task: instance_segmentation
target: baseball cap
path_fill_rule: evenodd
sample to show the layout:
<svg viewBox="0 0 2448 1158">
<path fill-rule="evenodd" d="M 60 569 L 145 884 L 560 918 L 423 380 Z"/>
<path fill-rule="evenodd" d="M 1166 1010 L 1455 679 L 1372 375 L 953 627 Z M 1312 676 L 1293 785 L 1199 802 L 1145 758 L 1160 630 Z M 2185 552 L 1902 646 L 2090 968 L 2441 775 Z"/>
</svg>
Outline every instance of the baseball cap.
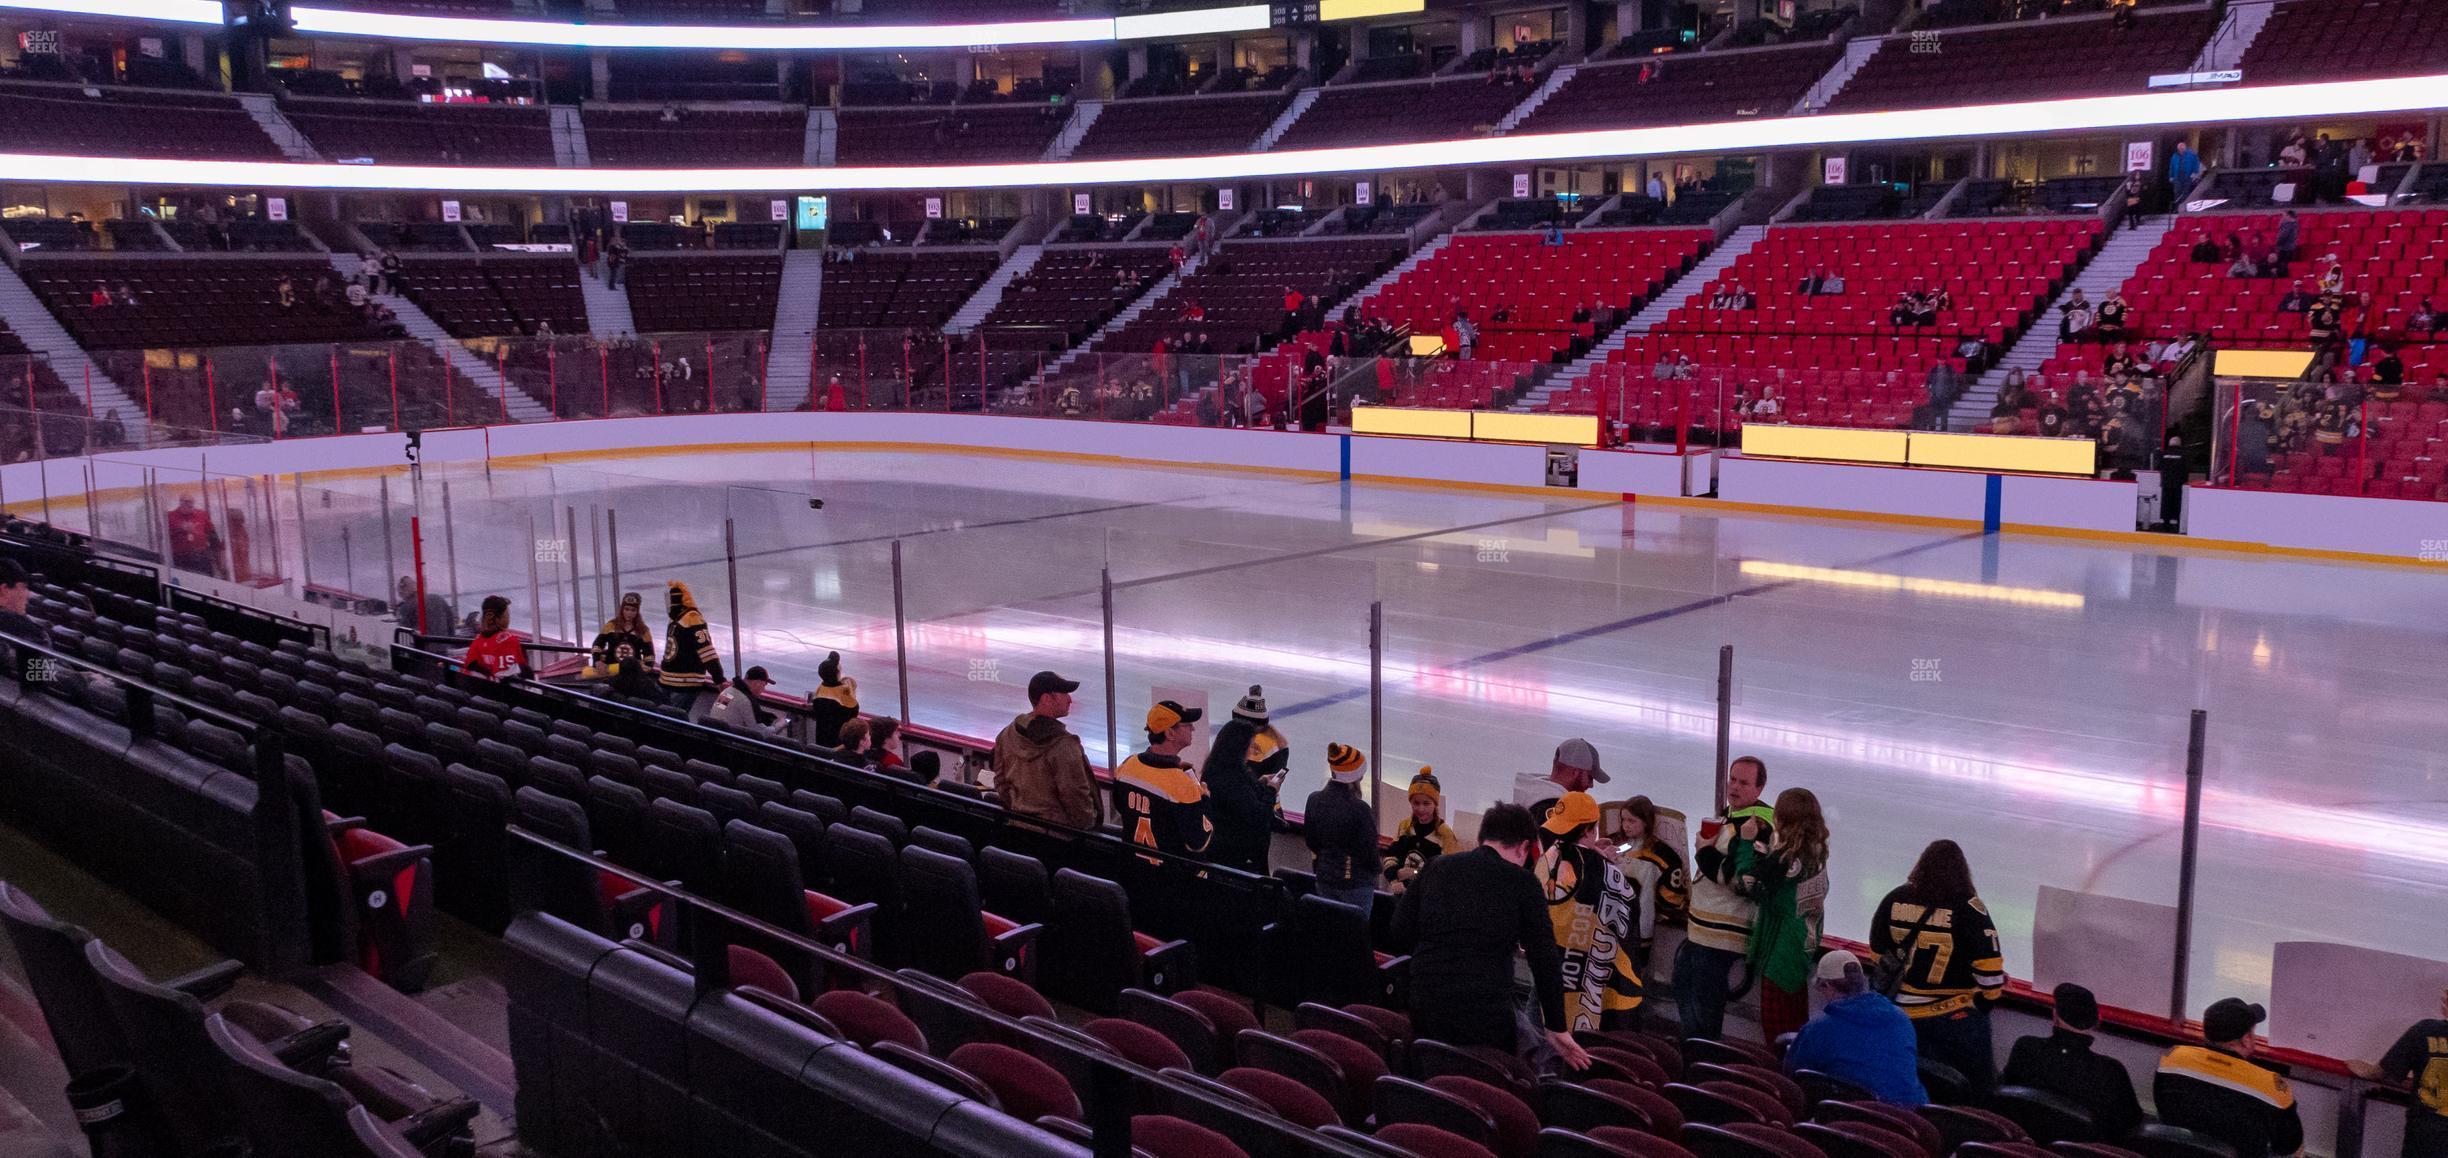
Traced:
<svg viewBox="0 0 2448 1158">
<path fill-rule="evenodd" d="M 1857 972 L 1861 969 L 1860 959 L 1849 951 L 1841 949 L 1831 949 L 1818 960 L 1814 974 L 1817 980 L 1825 982 L 1838 982 L 1846 979 L 1848 967 Z"/>
<path fill-rule="evenodd" d="M 1152 733 L 1163 733 L 1180 724 L 1195 723 L 1203 717 L 1203 710 L 1195 708 L 1187 708 L 1175 701 L 1161 700 L 1149 710 L 1145 720 L 1146 730 Z"/>
<path fill-rule="evenodd" d="M 749 667 L 743 674 L 743 679 L 751 681 L 770 681 L 770 677 L 766 669 L 762 665 Z"/>
<path fill-rule="evenodd" d="M 1553 834 L 1562 835 L 1582 826 L 1596 824 L 1600 819 L 1600 808 L 1589 794 L 1575 791 L 1564 793 L 1548 813 L 1543 824 L 1544 829 Z"/>
<path fill-rule="evenodd" d="M 2083 986 L 2069 982 L 2056 986 L 2052 995 L 2057 1019 L 2070 1028 L 2078 1030 L 2089 1030 L 2097 1027 L 2100 1019 L 2096 999 L 2093 993 Z"/>
<path fill-rule="evenodd" d="M 1081 686 L 1078 682 L 1065 679 L 1053 671 L 1040 671 L 1031 677 L 1027 686 L 1027 695 L 1032 704 L 1044 695 L 1055 693 L 1070 693 L 1075 691 Z"/>
<path fill-rule="evenodd" d="M 2211 1042 L 2226 1042 L 2243 1038 L 2267 1018 L 2265 1007 L 2236 998 L 2221 998 L 2209 1006 L 2203 1017 L 2204 1036 Z"/>
<path fill-rule="evenodd" d="M 1595 783 L 1608 783 L 1611 779 L 1601 766 L 1599 757 L 1594 747 L 1585 739 L 1571 738 L 1558 745 L 1554 755 L 1554 764 L 1588 772 Z"/>
</svg>

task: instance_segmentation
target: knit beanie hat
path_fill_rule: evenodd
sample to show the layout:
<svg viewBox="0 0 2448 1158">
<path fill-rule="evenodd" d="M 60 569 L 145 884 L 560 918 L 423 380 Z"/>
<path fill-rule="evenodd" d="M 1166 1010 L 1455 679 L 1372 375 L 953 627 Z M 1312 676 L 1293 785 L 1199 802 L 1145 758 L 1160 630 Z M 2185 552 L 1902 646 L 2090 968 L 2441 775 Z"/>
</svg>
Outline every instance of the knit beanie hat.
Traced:
<svg viewBox="0 0 2448 1158">
<path fill-rule="evenodd" d="M 1260 685 L 1251 685 L 1248 694 L 1237 702 L 1232 711 L 1232 717 L 1260 724 L 1267 724 L 1269 717 L 1268 707 Z"/>
<path fill-rule="evenodd" d="M 1441 794 L 1439 782 L 1430 766 L 1423 766 L 1410 782 L 1407 792 L 1407 797 L 1415 799 L 1422 796 L 1441 802 Z"/>
<path fill-rule="evenodd" d="M 821 682 L 828 685 L 839 683 L 840 658 L 838 652 L 834 651 L 829 653 L 819 666 L 819 673 Z"/>
<path fill-rule="evenodd" d="M 1361 779 L 1366 760 L 1362 753 L 1350 746 L 1339 743 L 1331 743 L 1326 747 L 1327 761 L 1333 780 L 1343 783 L 1356 783 Z"/>
</svg>

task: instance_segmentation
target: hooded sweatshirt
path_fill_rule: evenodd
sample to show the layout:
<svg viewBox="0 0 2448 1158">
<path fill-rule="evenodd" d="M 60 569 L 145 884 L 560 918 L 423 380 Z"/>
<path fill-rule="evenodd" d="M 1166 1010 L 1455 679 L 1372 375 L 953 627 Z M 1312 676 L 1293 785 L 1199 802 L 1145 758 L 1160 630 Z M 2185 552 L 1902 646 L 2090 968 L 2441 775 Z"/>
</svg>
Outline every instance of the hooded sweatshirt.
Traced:
<svg viewBox="0 0 2448 1158">
<path fill-rule="evenodd" d="M 1057 719 L 1030 712 L 1020 715 L 998 735 L 990 758 L 998 791 L 1008 808 L 1021 814 L 1084 829 L 1097 828 L 1101 818 L 1095 784 L 1079 740 Z"/>
<path fill-rule="evenodd" d="M 1798 1032 L 1784 1059 L 1787 1073 L 1808 1069 L 1823 1072 L 1865 1088 L 1882 1102 L 1907 1107 L 1925 1104 L 1929 1100 L 1918 1076 L 1916 1035 L 1909 1018 L 1891 1001 L 1872 991 L 1828 1002 L 1821 1016 L 1810 1021 Z"/>
<path fill-rule="evenodd" d="M 829 653 L 825 662 L 819 666 L 820 686 L 809 694 L 809 709 L 813 724 L 813 741 L 826 748 L 838 746 L 840 729 L 845 722 L 858 716 L 860 708 L 856 680 L 839 675 L 838 653 Z"/>
<path fill-rule="evenodd" d="M 687 584 L 671 580 L 667 596 L 670 624 L 659 681 L 666 688 L 699 689 L 713 686 L 724 680 L 718 652 L 713 643 L 710 629 L 700 613 Z"/>
</svg>

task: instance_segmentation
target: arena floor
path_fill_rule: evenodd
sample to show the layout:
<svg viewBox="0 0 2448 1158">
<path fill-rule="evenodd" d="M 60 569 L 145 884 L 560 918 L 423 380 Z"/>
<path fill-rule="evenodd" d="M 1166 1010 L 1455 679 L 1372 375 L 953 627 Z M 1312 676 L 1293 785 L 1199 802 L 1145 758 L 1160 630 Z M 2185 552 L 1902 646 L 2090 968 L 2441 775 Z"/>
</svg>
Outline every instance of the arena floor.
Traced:
<svg viewBox="0 0 2448 1158">
<path fill-rule="evenodd" d="M 1809 786 L 1830 811 L 1836 850 L 1828 932 L 1863 939 L 1870 911 L 1930 838 L 1959 839 L 2006 936 L 2009 969 L 2026 977 L 2040 885 L 2165 904 L 2176 901 L 2188 709 L 2208 710 L 2207 786 L 2192 1006 L 2229 993 L 2265 999 L 2275 942 L 2322 939 L 2436 957 L 2438 926 L 2409 916 L 2448 911 L 2448 687 L 2438 678 L 2448 589 L 2437 575 L 2405 569 L 1832 521 L 1703 515 L 1606 501 L 1327 481 L 1228 471 L 1098 466 L 986 455 L 830 451 L 608 456 L 506 470 L 429 470 L 415 505 L 405 478 L 394 480 L 392 568 L 407 570 L 406 518 L 421 509 L 429 579 L 464 610 L 491 592 L 518 600 L 517 626 L 567 636 L 571 557 L 589 637 L 609 610 L 614 522 L 621 588 L 644 590 L 653 619 L 664 579 L 691 582 L 728 659 L 732 642 L 723 521 L 737 537 L 741 648 L 788 690 L 812 686 L 823 653 L 838 648 L 870 712 L 897 712 L 891 543 L 901 541 L 913 720 L 933 728 L 989 737 L 1019 711 L 1029 674 L 1048 667 L 1085 682 L 1071 723 L 1102 762 L 1106 710 L 1099 570 L 1111 568 L 1122 744 L 1155 694 L 1201 693 L 1218 712 L 1258 682 L 1295 749 L 1289 808 L 1321 780 L 1327 741 L 1369 742 L 1369 605 L 1384 606 L 1383 781 L 1394 794 L 1423 763 L 1436 767 L 1452 811 L 1477 813 L 1568 735 L 1590 737 L 1615 777 L 1602 799 L 1642 794 L 1698 814 L 1711 792 L 1718 648 L 1734 647 L 1733 749 L 1766 758 L 1771 788 Z M 282 540 L 321 583 L 379 592 L 385 567 L 372 478 L 306 485 L 307 528 Z"/>
</svg>

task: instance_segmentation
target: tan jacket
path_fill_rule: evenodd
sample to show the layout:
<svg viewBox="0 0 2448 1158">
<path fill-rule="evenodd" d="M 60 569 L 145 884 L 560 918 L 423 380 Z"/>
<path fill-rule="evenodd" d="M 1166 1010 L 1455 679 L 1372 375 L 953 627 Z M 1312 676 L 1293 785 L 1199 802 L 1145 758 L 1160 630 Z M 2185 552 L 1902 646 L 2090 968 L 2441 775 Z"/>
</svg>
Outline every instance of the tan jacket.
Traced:
<svg viewBox="0 0 2448 1158">
<path fill-rule="evenodd" d="M 990 761 L 996 776 L 996 788 L 1007 806 L 1015 812 L 1084 829 L 1095 829 L 1101 820 L 1097 789 L 1080 741 L 1055 719 L 1037 717 L 1033 712 L 1020 715 L 997 736 Z"/>
</svg>

